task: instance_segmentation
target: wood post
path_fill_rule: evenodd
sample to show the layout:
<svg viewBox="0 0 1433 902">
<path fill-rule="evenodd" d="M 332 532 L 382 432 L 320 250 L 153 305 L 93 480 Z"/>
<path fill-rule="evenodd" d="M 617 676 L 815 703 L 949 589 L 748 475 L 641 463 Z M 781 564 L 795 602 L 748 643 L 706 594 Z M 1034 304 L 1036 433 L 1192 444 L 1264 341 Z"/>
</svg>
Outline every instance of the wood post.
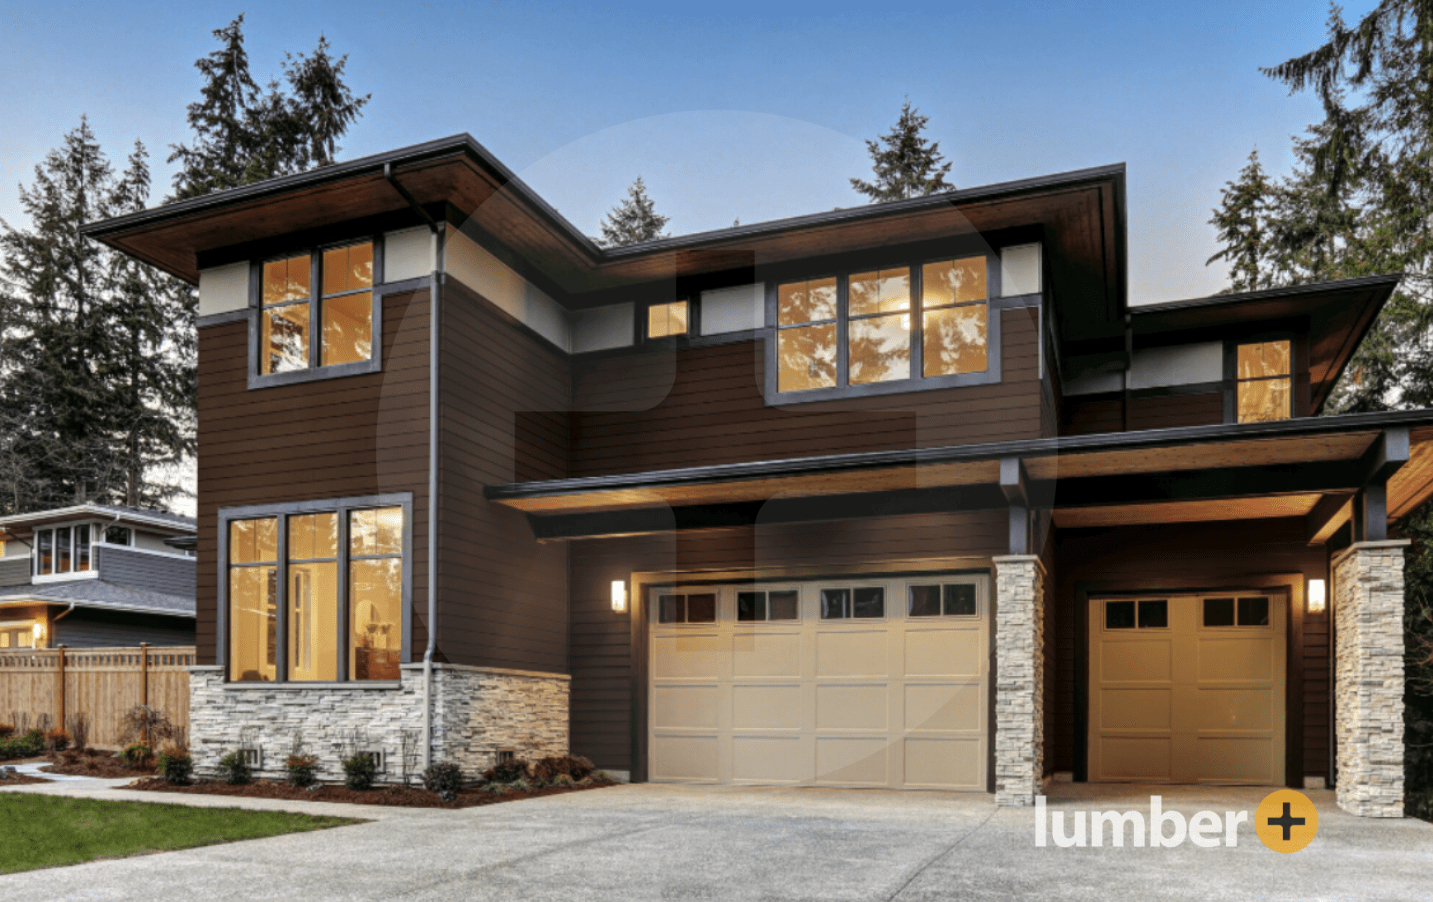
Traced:
<svg viewBox="0 0 1433 902">
<path fill-rule="evenodd" d="M 63 730 L 66 719 L 66 647 L 63 643 L 57 646 L 58 659 L 57 664 L 57 711 L 58 723 L 54 726 Z"/>
<path fill-rule="evenodd" d="M 140 643 L 140 687 L 141 705 L 148 706 L 149 668 L 149 643 Z"/>
</svg>

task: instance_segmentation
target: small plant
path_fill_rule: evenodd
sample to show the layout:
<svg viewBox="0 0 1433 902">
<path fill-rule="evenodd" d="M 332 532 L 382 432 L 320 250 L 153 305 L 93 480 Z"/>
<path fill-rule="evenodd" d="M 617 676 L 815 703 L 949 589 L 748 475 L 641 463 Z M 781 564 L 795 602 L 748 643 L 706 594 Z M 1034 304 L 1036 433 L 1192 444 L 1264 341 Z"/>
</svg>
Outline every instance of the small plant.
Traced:
<svg viewBox="0 0 1433 902">
<path fill-rule="evenodd" d="M 461 771 L 458 765 L 452 762 L 435 762 L 422 772 L 422 781 L 425 789 L 436 794 L 445 801 L 454 801 L 463 783 Z"/>
<path fill-rule="evenodd" d="M 13 725 L 6 723 L 0 723 L 0 739 L 8 739 L 16 733 L 16 729 Z"/>
<path fill-rule="evenodd" d="M 377 772 L 377 762 L 374 756 L 365 752 L 357 752 L 343 759 L 342 764 L 345 774 L 345 787 L 351 790 L 367 790 L 372 788 Z"/>
<path fill-rule="evenodd" d="M 506 784 L 498 783 L 491 783 L 484 787 L 485 791 L 491 794 L 500 796 L 508 793 L 512 791 L 510 787 Z"/>
<path fill-rule="evenodd" d="M 551 786 L 566 788 L 571 788 L 577 784 L 571 775 L 565 774 L 558 774 L 551 782 Z"/>
<path fill-rule="evenodd" d="M 236 750 L 222 757 L 217 764 L 218 776 L 230 785 L 244 785 L 252 782 L 252 770 L 245 755 L 242 750 Z"/>
<path fill-rule="evenodd" d="M 530 775 L 528 763 L 520 758 L 509 761 L 500 762 L 487 770 L 483 775 L 484 782 L 492 783 L 513 783 L 519 780 L 527 780 Z"/>
<path fill-rule="evenodd" d="M 142 742 L 152 745 L 163 740 L 178 740 L 174 726 L 161 710 L 144 705 L 138 705 L 128 710 L 121 719 L 120 730 L 121 742 Z"/>
<path fill-rule="evenodd" d="M 158 773 L 167 782 L 174 785 L 188 785 L 191 779 L 193 768 L 192 756 L 186 750 L 181 747 L 171 745 L 166 747 L 160 752 L 158 760 Z"/>
<path fill-rule="evenodd" d="M 54 753 L 61 752 L 70 747 L 71 741 L 70 735 L 64 730 L 60 728 L 55 728 L 48 731 L 44 734 L 44 740 L 47 751 Z"/>
<path fill-rule="evenodd" d="M 618 782 L 611 775 L 606 772 L 601 770 L 597 770 L 590 775 L 590 779 L 595 783 L 602 784 L 613 783 Z"/>
<path fill-rule="evenodd" d="M 90 733 L 91 719 L 89 714 L 80 712 L 70 715 L 67 719 L 67 729 L 73 741 L 73 748 L 83 753 L 88 748 L 88 740 Z"/>
<path fill-rule="evenodd" d="M 512 781 L 509 785 L 514 792 L 525 792 L 529 791 L 533 788 L 527 779 L 520 779 Z"/>
<path fill-rule="evenodd" d="M 133 742 L 125 747 L 120 753 L 119 757 L 126 766 L 132 769 L 146 769 L 151 765 L 154 755 L 153 747 L 143 742 Z"/>
<path fill-rule="evenodd" d="M 286 781 L 292 786 L 299 788 L 305 788 L 310 787 L 317 783 L 318 757 L 311 754 L 290 754 L 285 761 Z"/>
<path fill-rule="evenodd" d="M 531 765 L 531 774 L 538 781 L 548 784 L 552 784 L 558 775 L 567 775 L 574 781 L 580 780 L 592 774 L 596 767 L 586 758 L 563 755 L 544 757 Z"/>
<path fill-rule="evenodd" d="M 43 735 L 37 731 L 31 730 L 18 737 L 0 741 L 0 758 L 22 758 L 39 756 L 45 749 L 45 740 Z"/>
</svg>

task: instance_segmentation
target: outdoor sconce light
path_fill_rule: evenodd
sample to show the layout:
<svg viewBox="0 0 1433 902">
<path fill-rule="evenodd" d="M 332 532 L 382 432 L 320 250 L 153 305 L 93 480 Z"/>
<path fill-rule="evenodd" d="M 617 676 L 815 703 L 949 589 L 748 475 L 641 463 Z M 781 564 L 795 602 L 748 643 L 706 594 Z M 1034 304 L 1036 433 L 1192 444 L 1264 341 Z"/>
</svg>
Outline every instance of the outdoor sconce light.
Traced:
<svg viewBox="0 0 1433 902">
<path fill-rule="evenodd" d="M 33 647 L 38 648 L 42 646 L 44 635 L 44 626 L 37 622 L 32 625 L 33 641 Z"/>
<path fill-rule="evenodd" d="M 611 584 L 611 602 L 612 610 L 617 613 L 621 613 L 625 612 L 627 608 L 626 585 L 625 581 L 615 580 Z"/>
<path fill-rule="evenodd" d="M 1308 587 L 1307 609 L 1309 613 L 1323 613 L 1326 607 L 1326 582 L 1322 579 L 1310 579 Z"/>
</svg>

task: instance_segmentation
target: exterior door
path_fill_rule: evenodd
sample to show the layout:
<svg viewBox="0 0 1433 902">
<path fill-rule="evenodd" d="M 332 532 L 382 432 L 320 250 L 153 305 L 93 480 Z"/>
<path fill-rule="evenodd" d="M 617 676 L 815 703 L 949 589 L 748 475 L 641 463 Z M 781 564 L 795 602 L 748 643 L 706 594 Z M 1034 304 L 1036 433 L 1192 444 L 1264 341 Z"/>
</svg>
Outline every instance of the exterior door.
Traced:
<svg viewBox="0 0 1433 902">
<path fill-rule="evenodd" d="M 939 573 L 922 577 L 839 579 L 814 582 L 666 586 L 649 589 L 649 777 L 656 781 L 985 790 L 988 722 L 988 576 Z"/>
<path fill-rule="evenodd" d="M 1091 599 L 1089 606 L 1090 653 L 1089 780 L 1118 781 L 1276 785 L 1284 783 L 1285 723 L 1285 637 L 1286 595 L 1278 592 L 1238 592 L 1207 595 L 1146 595 Z"/>
</svg>

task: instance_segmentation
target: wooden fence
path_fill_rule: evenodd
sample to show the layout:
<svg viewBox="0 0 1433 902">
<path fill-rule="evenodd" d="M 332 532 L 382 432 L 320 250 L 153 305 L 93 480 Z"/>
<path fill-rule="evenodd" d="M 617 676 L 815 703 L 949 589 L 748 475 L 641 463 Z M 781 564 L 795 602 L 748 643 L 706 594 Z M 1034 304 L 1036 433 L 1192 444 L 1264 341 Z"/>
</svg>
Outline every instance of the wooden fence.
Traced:
<svg viewBox="0 0 1433 902">
<path fill-rule="evenodd" d="M 151 647 L 146 644 L 136 647 L 70 649 L 66 648 L 0 651 L 0 721 L 27 717 L 33 727 L 39 717 L 48 716 L 54 726 L 68 725 L 67 716 L 86 713 L 89 719 L 89 745 L 116 749 L 121 743 L 121 725 L 124 714 L 137 705 L 147 705 L 162 712 L 176 726 L 187 732 L 189 719 L 189 667 L 195 663 L 195 647 Z"/>
</svg>

